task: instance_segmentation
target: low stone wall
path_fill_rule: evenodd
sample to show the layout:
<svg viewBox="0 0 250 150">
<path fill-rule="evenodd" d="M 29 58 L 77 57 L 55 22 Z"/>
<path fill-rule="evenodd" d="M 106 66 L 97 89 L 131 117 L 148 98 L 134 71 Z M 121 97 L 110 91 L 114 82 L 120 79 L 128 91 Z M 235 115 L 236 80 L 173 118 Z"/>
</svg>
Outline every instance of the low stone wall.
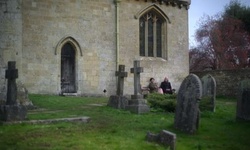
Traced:
<svg viewBox="0 0 250 150">
<path fill-rule="evenodd" d="M 241 69 L 239 70 L 216 70 L 197 72 L 190 72 L 194 74 L 195 74 L 201 78 L 202 77 L 208 74 L 212 75 L 215 78 L 217 86 L 216 95 L 222 96 L 235 97 L 236 97 L 240 81 L 244 80 L 245 79 L 250 79 L 250 69 Z"/>
</svg>

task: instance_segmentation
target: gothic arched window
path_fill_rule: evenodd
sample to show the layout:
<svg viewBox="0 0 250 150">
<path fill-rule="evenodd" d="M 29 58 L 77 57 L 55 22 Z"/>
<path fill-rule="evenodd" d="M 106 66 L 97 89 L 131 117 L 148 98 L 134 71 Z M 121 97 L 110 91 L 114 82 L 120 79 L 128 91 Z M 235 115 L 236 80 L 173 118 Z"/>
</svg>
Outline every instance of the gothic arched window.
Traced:
<svg viewBox="0 0 250 150">
<path fill-rule="evenodd" d="M 139 22 L 140 42 L 140 56 L 153 57 L 164 57 L 164 50 L 165 52 L 164 46 L 165 36 L 165 31 L 166 29 L 164 27 L 166 21 L 164 19 L 157 11 L 153 10 L 152 10 L 145 13 L 139 18 Z"/>
</svg>

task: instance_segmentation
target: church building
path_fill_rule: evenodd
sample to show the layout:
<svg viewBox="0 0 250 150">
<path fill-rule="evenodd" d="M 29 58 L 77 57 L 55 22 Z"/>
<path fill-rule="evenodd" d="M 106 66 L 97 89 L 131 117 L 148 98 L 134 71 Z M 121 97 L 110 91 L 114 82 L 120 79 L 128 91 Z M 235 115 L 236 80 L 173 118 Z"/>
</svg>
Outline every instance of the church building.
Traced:
<svg viewBox="0 0 250 150">
<path fill-rule="evenodd" d="M 16 61 L 16 66 L 18 70 L 18 80 L 24 84 L 30 93 L 45 94 L 52 94 L 69 93 L 76 94 L 80 96 L 102 96 L 105 89 L 107 95 L 112 95 L 116 94 L 117 82 L 116 72 L 119 65 L 125 65 L 125 70 L 129 75 L 124 79 L 124 95 L 131 95 L 134 91 L 134 75 L 130 71 L 135 60 L 139 60 L 143 71 L 141 74 L 141 86 L 147 86 L 150 78 L 155 78 L 159 85 L 165 77 L 169 78 L 173 88 L 178 89 L 182 81 L 189 73 L 188 32 L 188 9 L 192 0 L 0 0 L 0 77 L 1 83 L 7 83 L 4 75 L 8 61 Z"/>
</svg>

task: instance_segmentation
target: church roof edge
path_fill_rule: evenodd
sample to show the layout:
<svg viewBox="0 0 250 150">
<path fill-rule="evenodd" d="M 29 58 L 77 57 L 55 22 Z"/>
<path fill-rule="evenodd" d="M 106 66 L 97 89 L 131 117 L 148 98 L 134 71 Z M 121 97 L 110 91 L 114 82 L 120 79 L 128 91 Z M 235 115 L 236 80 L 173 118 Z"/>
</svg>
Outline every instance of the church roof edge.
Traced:
<svg viewBox="0 0 250 150">
<path fill-rule="evenodd" d="M 135 0 L 138 1 L 142 1 L 149 2 L 151 1 L 153 3 L 157 3 L 157 2 L 162 5 L 163 4 L 168 5 L 172 5 L 173 7 L 178 6 L 180 8 L 184 7 L 185 8 L 188 10 L 190 5 L 191 5 L 191 0 Z"/>
</svg>

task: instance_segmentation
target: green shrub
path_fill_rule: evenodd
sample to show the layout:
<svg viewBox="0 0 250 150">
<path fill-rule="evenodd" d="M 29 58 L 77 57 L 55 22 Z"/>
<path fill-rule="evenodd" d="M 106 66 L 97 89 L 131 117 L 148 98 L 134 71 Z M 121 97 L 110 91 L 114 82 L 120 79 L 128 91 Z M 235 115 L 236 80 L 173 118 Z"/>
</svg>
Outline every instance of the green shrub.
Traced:
<svg viewBox="0 0 250 150">
<path fill-rule="evenodd" d="M 211 101 L 211 97 L 203 97 L 200 102 L 199 105 L 200 111 L 213 111 L 213 105 Z"/>
<path fill-rule="evenodd" d="M 152 93 L 147 96 L 147 100 L 149 104 L 152 111 L 162 111 L 171 112 L 175 112 L 176 104 L 176 96 L 175 94 L 171 95 L 166 94 Z"/>
</svg>

